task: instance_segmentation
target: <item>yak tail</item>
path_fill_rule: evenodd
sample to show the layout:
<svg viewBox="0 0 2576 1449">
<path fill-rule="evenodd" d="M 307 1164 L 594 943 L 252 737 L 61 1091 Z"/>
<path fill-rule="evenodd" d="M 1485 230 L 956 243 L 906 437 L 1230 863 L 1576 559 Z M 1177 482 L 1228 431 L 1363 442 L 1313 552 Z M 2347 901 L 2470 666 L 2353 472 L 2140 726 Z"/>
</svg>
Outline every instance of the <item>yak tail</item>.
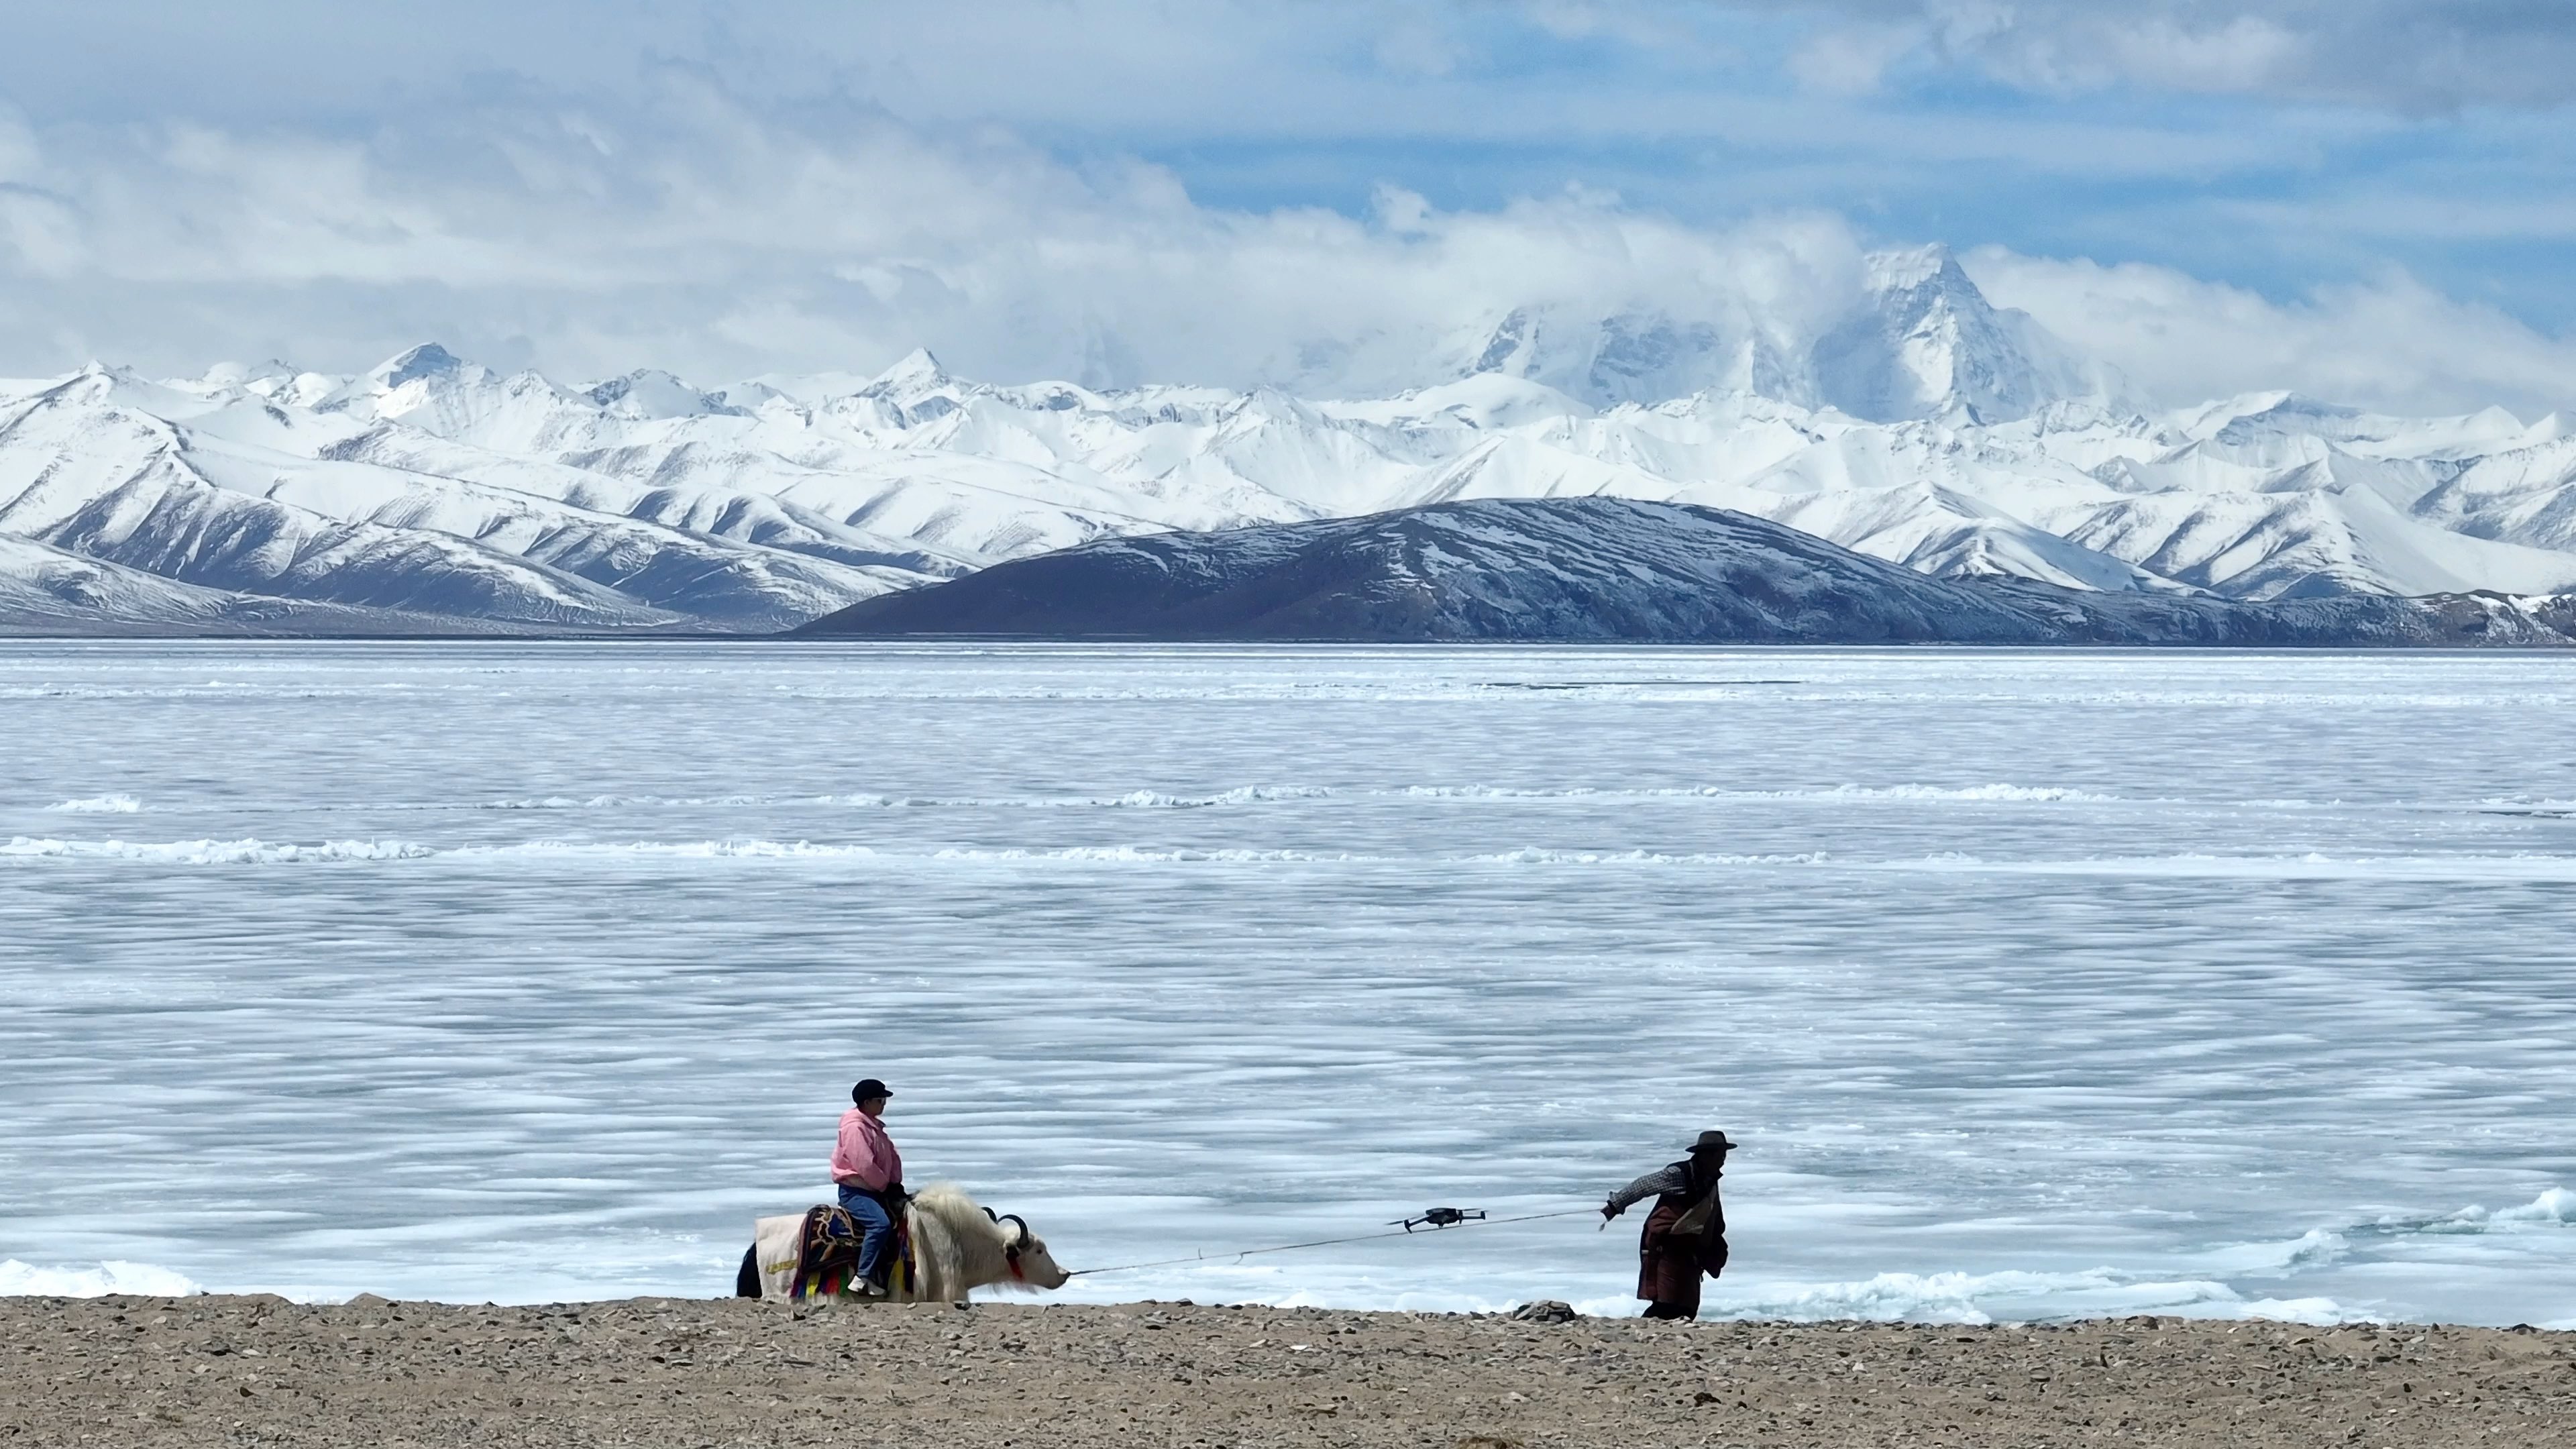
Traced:
<svg viewBox="0 0 2576 1449">
<path fill-rule="evenodd" d="M 757 1299 L 762 1296 L 761 1276 L 757 1264 L 757 1243 L 752 1248 L 747 1248 L 738 1271 L 735 1292 L 737 1297 Z"/>
</svg>

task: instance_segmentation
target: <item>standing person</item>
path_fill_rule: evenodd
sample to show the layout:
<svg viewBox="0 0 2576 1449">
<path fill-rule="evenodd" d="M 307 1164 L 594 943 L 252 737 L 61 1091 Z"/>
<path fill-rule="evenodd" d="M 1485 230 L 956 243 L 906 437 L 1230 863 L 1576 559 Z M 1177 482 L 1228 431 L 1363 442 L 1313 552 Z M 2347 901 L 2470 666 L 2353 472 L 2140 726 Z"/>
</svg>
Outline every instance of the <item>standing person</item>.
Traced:
<svg viewBox="0 0 2576 1449">
<path fill-rule="evenodd" d="M 831 1166 L 840 1204 L 862 1228 L 857 1289 L 868 1298 L 888 1296 L 887 1250 L 894 1235 L 894 1214 L 903 1210 L 902 1160 L 880 1120 L 889 1103 L 891 1091 L 880 1079 L 866 1078 L 852 1088 L 853 1108 L 842 1115 Z"/>
<path fill-rule="evenodd" d="M 1647 1301 L 1646 1319 L 1696 1319 L 1700 1304 L 1702 1274 L 1715 1278 L 1729 1258 L 1719 1186 L 1726 1155 L 1734 1146 L 1720 1130 L 1701 1132 L 1687 1158 L 1641 1177 L 1611 1195 L 1601 1211 L 1606 1223 L 1640 1200 L 1651 1195 L 1658 1199 L 1640 1234 L 1641 1269 L 1636 1297 Z"/>
</svg>

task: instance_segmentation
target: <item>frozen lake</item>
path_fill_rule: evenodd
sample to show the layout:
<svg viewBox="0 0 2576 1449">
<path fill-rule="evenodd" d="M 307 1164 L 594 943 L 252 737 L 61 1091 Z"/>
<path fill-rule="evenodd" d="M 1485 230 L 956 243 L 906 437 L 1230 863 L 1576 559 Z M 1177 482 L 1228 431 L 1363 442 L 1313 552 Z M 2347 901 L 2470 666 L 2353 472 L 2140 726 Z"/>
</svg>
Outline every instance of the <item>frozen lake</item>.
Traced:
<svg viewBox="0 0 2576 1449">
<path fill-rule="evenodd" d="M 913 1181 L 949 1178 L 1032 1223 L 1077 1268 L 1366 1232 L 1434 1203 L 1520 1215 L 1586 1207 L 1712 1125 L 1746 1143 L 1728 1173 L 1735 1266 L 1709 1292 L 1711 1313 L 2002 1318 L 2140 1311 L 2576 1324 L 2576 659 L 2546 657 L 1484 649 L 942 648 L 746 644 L 102 644 L 0 643 L 10 767 L 0 789 L 0 1291 L 205 1288 L 472 1300 L 727 1292 L 753 1216 L 818 1200 L 835 1120 L 857 1075 L 887 1077 Z M 1636 1214 L 1604 1233 L 1575 1216 L 1076 1281 L 1079 1295 L 1479 1308 L 1544 1295 L 1629 1312 Z"/>
</svg>

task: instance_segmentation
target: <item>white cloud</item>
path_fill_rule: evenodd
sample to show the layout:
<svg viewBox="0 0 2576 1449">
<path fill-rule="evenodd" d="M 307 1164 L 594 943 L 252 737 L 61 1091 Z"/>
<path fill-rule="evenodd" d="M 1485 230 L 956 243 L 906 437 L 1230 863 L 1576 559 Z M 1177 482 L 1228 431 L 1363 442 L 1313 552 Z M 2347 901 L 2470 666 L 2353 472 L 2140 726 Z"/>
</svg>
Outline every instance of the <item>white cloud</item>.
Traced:
<svg viewBox="0 0 2576 1449">
<path fill-rule="evenodd" d="M 0 372 L 53 372 L 95 356 L 171 373 L 271 355 L 345 371 L 432 337 L 499 365 L 531 363 L 570 378 L 662 365 L 709 383 L 774 370 L 871 369 L 925 343 L 970 374 L 1384 389 L 1427 379 L 1427 358 L 1519 305 L 1598 315 L 1639 307 L 1794 350 L 1857 300 L 1863 243 L 1843 220 L 1810 213 L 1702 227 L 1573 190 L 1479 210 L 1442 209 L 1401 188 L 1383 187 L 1365 218 L 1320 208 L 1232 209 L 1197 202 L 1166 169 L 1114 157 L 1069 165 L 992 128 L 932 133 L 855 105 L 788 121 L 751 112 L 693 70 L 665 69 L 648 104 L 622 112 L 545 103 L 485 106 L 363 141 L 195 124 L 109 129 L 0 125 Z M 1991 289 L 2172 401 L 2277 385 L 2394 408 L 2552 404 L 2576 394 L 2569 347 L 2488 308 L 2457 303 L 2399 278 L 2283 304 L 2158 268 L 2050 261 L 1987 251 L 1975 268 Z"/>
<path fill-rule="evenodd" d="M 1809 38 L 1790 56 L 1790 73 L 1807 89 L 1832 95 L 1865 95 L 1878 89 L 1888 68 L 1923 46 L 1929 35 L 1924 26 L 1900 25 L 1858 25 L 1827 29 Z"/>
<path fill-rule="evenodd" d="M 2006 4 L 1996 0 L 1803 0 L 1794 7 L 1817 20 L 1806 54 L 1868 58 L 1901 36 L 1911 44 L 1881 61 L 1881 70 L 1906 54 L 1977 69 L 2008 83 L 2061 94 L 2125 85 L 2144 89 L 2323 99 L 2418 111 L 2485 105 L 2557 107 L 2576 100 L 2576 6 L 2533 0 L 2049 0 L 2044 4 Z"/>
<path fill-rule="evenodd" d="M 2287 388 L 2321 399 L 2403 413 L 2465 412 L 2500 404 L 2528 419 L 2576 405 L 2576 340 L 2548 337 L 2494 308 L 2453 300 L 2397 272 L 2368 283 L 2326 287 L 2287 303 L 2157 266 L 2032 258 L 1989 247 L 1962 258 L 1969 273 L 1997 304 L 2022 308 L 2081 350 L 2115 365 L 2151 395 L 2175 404 L 2237 393 Z"/>
<path fill-rule="evenodd" d="M 1341 374 L 1364 386 L 1414 375 L 1424 351 L 1451 333 L 1524 303 L 1606 312 L 1652 304 L 1738 332 L 1772 318 L 1809 326 L 1852 296 L 1859 248 L 1839 222 L 1793 218 L 1713 231 L 1623 209 L 1608 197 L 1568 194 L 1481 212 L 1446 212 L 1392 190 L 1369 221 L 1314 207 L 1251 212 L 1199 206 L 1166 170 L 1119 160 L 1073 169 L 999 133 L 932 137 L 876 112 L 845 111 L 806 129 L 763 120 L 688 73 L 666 73 L 654 105 L 630 117 L 508 108 L 452 118 L 448 132 L 395 145 L 182 127 L 41 137 L 39 176 L 11 197 L 0 257 L 0 365 L 22 370 L 77 362 L 54 351 L 70 335 L 115 358 L 169 368 L 252 350 L 290 350 L 310 366 L 358 366 L 431 330 L 469 349 L 523 346 L 567 374 L 660 364 L 715 377 L 779 368 L 868 367 L 928 342 L 958 365 L 1001 377 L 1076 370 L 1087 356 L 1126 355 L 1157 377 L 1228 382 Z"/>
<path fill-rule="evenodd" d="M 1613 39 L 1666 56 L 1680 56 L 1695 60 L 1728 60 L 1740 57 L 1722 28 L 1709 25 L 1701 7 L 1620 0 L 1523 0 L 1522 12 L 1537 28 L 1561 40 Z"/>
<path fill-rule="evenodd" d="M 2294 69 L 2306 56 L 2310 42 L 2277 22 L 2257 15 L 2238 15 L 2220 26 L 2192 29 L 2169 17 L 2152 17 L 2114 32 L 2109 39 L 2117 48 L 2117 65 L 2123 74 L 2177 89 L 2222 92 L 2254 92 Z"/>
<path fill-rule="evenodd" d="M 1468 55 L 1467 47 L 1446 28 L 1423 16 L 1400 20 L 1378 35 L 1372 51 L 1379 68 L 1399 77 L 1442 77 L 1451 74 Z"/>
</svg>

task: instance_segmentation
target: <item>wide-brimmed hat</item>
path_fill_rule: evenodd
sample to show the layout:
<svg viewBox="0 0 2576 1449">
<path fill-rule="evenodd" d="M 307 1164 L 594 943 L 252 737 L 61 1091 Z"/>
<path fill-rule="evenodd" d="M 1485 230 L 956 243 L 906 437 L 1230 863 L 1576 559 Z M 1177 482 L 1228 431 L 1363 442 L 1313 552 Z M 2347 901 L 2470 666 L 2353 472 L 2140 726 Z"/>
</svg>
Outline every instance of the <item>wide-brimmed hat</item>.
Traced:
<svg viewBox="0 0 2576 1449">
<path fill-rule="evenodd" d="M 1693 1152 L 1732 1150 L 1736 1145 L 1729 1140 L 1723 1132 L 1718 1130 L 1703 1131 L 1691 1146 Z"/>
</svg>

